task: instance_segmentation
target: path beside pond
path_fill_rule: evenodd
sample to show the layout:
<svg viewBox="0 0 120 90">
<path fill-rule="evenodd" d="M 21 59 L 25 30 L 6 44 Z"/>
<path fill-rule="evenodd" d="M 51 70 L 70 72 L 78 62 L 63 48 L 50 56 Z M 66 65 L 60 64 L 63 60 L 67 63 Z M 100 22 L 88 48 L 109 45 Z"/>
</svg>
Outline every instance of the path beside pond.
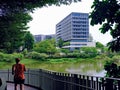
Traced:
<svg viewBox="0 0 120 90">
<path fill-rule="evenodd" d="M 14 90 L 14 84 L 12 83 L 7 83 L 7 90 Z M 38 90 L 38 89 L 31 87 L 30 87 L 26 85 L 25 84 L 24 90 Z M 18 87 L 19 87 L 19 86 L 18 85 Z M 19 90 L 19 89 L 18 88 L 18 90 Z"/>
</svg>

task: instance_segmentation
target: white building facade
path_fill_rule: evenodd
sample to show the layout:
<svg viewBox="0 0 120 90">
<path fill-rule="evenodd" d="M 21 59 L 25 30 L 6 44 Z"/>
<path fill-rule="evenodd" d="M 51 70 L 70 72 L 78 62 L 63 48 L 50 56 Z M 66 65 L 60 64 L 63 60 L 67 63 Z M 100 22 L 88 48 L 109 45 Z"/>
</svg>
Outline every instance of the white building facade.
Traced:
<svg viewBox="0 0 120 90">
<path fill-rule="evenodd" d="M 66 46 L 62 47 L 64 48 L 68 48 L 72 50 L 77 49 L 81 47 L 86 47 L 84 46 L 90 47 L 88 46 L 93 47 L 95 47 L 95 42 L 90 41 L 89 36 L 89 14 L 87 13 L 81 13 L 73 12 L 70 14 L 61 21 L 56 25 L 56 38 L 57 42 L 60 38 L 65 42 L 69 42 L 70 44 Z"/>
<path fill-rule="evenodd" d="M 49 39 L 55 38 L 55 34 L 45 35 L 40 34 L 38 35 L 34 35 L 35 42 L 39 42 L 44 40 Z"/>
</svg>

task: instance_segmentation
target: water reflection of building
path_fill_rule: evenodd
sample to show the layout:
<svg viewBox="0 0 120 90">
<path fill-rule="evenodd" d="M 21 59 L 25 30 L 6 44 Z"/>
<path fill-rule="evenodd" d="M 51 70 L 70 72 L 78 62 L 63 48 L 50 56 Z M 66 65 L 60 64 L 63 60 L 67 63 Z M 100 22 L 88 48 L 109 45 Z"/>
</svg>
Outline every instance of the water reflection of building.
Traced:
<svg viewBox="0 0 120 90">
<path fill-rule="evenodd" d="M 43 40 L 55 38 L 55 34 L 48 35 L 44 35 L 40 34 L 38 35 L 34 35 L 35 41 L 36 42 L 43 41 Z"/>
<path fill-rule="evenodd" d="M 93 42 L 92 37 L 89 33 L 89 17 L 88 13 L 79 13 L 73 12 L 67 16 L 56 25 L 56 39 L 58 42 L 61 38 L 64 42 L 69 42 L 70 44 L 63 47 L 64 48 L 68 48 L 72 50 L 77 49 L 79 49 L 81 47 L 88 46 L 95 47 L 95 42 Z"/>
</svg>

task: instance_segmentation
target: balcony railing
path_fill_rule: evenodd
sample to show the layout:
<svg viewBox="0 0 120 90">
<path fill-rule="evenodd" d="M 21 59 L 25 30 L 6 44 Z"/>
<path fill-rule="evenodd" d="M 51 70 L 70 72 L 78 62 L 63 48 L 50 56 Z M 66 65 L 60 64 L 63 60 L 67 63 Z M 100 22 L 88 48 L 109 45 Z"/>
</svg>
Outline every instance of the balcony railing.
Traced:
<svg viewBox="0 0 120 90">
<path fill-rule="evenodd" d="M 50 71 L 39 69 L 28 69 L 25 73 L 25 78 L 26 76 L 25 83 L 25 84 L 30 85 L 39 89 L 40 90 L 40 89 L 45 90 L 120 90 L 120 79 L 114 78 L 110 78 L 100 77 L 90 76 L 75 74 L 66 73 L 62 73 Z M 13 75 L 11 74 L 11 70 L 0 70 L 0 76 L 4 81 L 8 81 L 13 82 Z M 4 90 L 5 89 L 0 89 L 0 90 Z"/>
</svg>

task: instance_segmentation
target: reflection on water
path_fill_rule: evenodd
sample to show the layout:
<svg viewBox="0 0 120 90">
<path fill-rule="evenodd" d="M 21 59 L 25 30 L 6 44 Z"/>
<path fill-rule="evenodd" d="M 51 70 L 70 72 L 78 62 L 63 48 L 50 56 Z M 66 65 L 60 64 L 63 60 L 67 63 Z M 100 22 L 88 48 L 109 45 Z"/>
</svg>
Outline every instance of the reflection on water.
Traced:
<svg viewBox="0 0 120 90">
<path fill-rule="evenodd" d="M 104 67 L 102 62 L 98 61 L 99 62 L 84 62 L 73 64 L 74 65 L 68 68 L 66 68 L 66 71 L 70 73 L 79 74 L 85 75 L 96 76 L 105 76 L 105 72 L 106 73 L 103 69 Z"/>
<path fill-rule="evenodd" d="M 104 68 L 104 64 L 103 61 L 100 60 L 96 61 L 98 60 L 94 61 L 82 61 L 76 62 L 70 63 L 72 62 L 67 63 L 69 62 L 59 63 L 52 63 L 41 65 L 43 66 L 39 68 L 41 68 L 51 70 L 60 72 L 64 72 L 76 74 L 86 75 L 95 76 L 104 76 L 105 74 Z"/>
<path fill-rule="evenodd" d="M 106 73 L 106 71 L 104 70 L 103 70 L 98 73 L 96 73 L 92 76 L 97 76 L 104 77 Z"/>
<path fill-rule="evenodd" d="M 101 77 L 105 76 L 106 71 L 104 70 L 99 71 L 101 72 L 97 72 L 94 70 L 89 70 L 85 72 L 83 72 L 79 69 L 66 69 L 66 71 L 70 73 L 75 74 L 87 75 L 94 76 L 99 76 Z"/>
</svg>

